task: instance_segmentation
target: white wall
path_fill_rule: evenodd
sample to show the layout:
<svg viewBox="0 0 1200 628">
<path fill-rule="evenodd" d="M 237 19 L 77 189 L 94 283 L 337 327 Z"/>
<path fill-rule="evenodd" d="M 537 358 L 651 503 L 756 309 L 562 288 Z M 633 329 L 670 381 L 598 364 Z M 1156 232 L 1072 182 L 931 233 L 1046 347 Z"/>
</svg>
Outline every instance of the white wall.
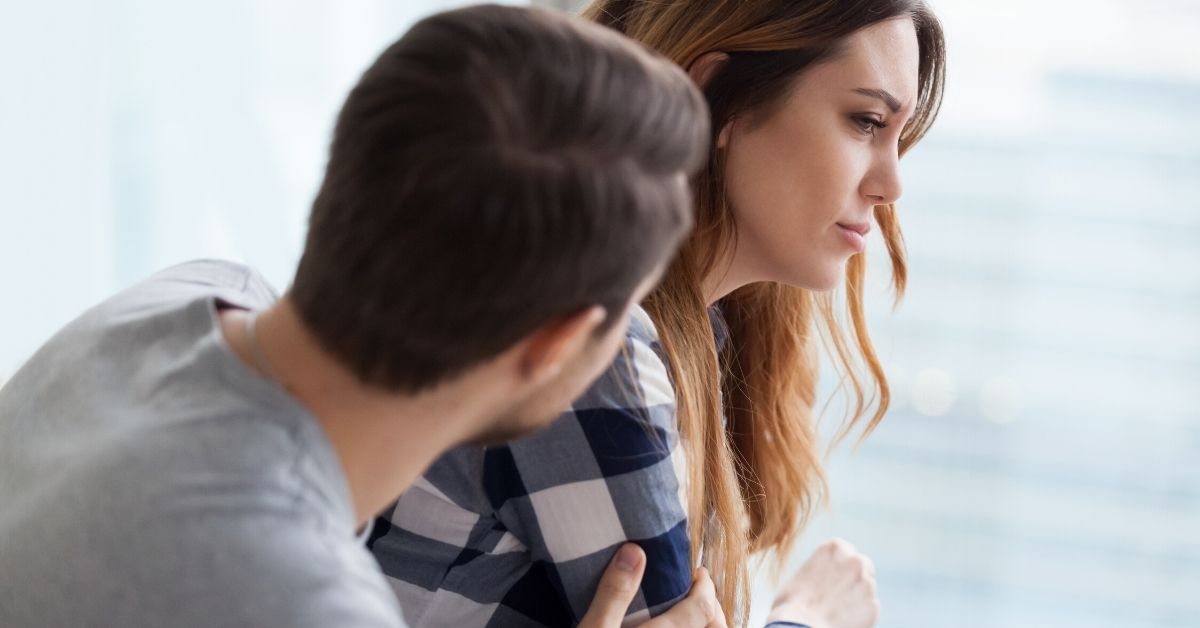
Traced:
<svg viewBox="0 0 1200 628">
<path fill-rule="evenodd" d="M 0 382 L 52 333 L 91 303 L 163 266 L 205 255 L 243 260 L 261 268 L 279 289 L 285 287 L 299 255 L 309 203 L 320 178 L 333 119 L 347 91 L 378 53 L 422 15 L 465 3 L 461 0 L 237 1 L 194 2 L 137 0 L 4 2 L 0 15 L 0 244 Z"/>
</svg>

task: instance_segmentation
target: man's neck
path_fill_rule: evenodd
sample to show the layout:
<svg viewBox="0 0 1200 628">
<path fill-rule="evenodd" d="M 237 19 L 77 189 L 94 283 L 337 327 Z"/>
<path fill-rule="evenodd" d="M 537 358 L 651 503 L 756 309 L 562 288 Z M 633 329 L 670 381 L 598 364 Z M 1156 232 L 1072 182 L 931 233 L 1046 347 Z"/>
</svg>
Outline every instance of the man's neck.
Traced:
<svg viewBox="0 0 1200 628">
<path fill-rule="evenodd" d="M 230 346 L 241 360 L 268 379 L 277 376 L 289 394 L 299 401 L 319 422 L 337 454 L 349 486 L 358 527 L 366 523 L 408 488 L 439 454 L 465 440 L 485 410 L 476 396 L 445 390 L 411 396 L 400 395 L 365 386 L 320 346 L 298 315 L 287 296 L 257 316 L 253 339 L 246 333 L 247 312 L 228 309 L 221 314 L 223 332 Z"/>
</svg>

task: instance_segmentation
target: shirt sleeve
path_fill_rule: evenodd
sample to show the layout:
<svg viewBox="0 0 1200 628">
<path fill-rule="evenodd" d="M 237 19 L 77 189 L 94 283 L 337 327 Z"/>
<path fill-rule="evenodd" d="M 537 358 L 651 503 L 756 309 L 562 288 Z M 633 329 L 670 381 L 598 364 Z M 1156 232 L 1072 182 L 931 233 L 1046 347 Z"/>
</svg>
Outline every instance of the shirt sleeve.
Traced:
<svg viewBox="0 0 1200 628">
<path fill-rule="evenodd" d="M 594 385 L 545 431 L 505 446 L 488 448 L 483 461 L 483 487 L 499 521 L 527 545 L 535 565 L 540 564 L 578 623 L 588 608 L 602 574 L 619 546 L 628 540 L 641 545 L 648 559 L 640 591 L 629 610 L 628 626 L 664 612 L 688 593 L 692 577 L 683 480 L 685 473 L 676 420 L 674 393 L 652 323 L 643 310 L 635 307 L 624 346 L 613 363 Z"/>
<path fill-rule="evenodd" d="M 201 504 L 168 511 L 151 525 L 143 526 L 130 586 L 140 598 L 136 615 L 113 625 L 169 625 L 182 627 L 249 628 L 268 625 L 291 628 L 322 628 L 333 626 L 356 628 L 404 628 L 396 602 L 369 554 L 354 539 L 351 529 L 337 535 L 297 517 L 266 507 L 247 504 L 241 511 Z"/>
</svg>

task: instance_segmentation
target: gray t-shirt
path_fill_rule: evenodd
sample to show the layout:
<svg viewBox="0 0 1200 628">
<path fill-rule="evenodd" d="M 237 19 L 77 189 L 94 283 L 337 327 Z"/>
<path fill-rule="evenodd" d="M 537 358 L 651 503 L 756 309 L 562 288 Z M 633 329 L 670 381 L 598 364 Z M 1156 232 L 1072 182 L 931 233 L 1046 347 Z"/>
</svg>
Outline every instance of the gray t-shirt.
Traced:
<svg viewBox="0 0 1200 628">
<path fill-rule="evenodd" d="M 402 626 L 397 606 L 373 559 L 354 537 L 354 516 L 346 481 L 330 443 L 312 416 L 282 390 L 244 365 L 226 345 L 217 318 L 218 306 L 262 309 L 276 297 L 257 272 L 232 263 L 201 261 L 170 268 L 86 312 L 47 342 L 0 391 L 0 626 L 7 628 L 114 626 L 127 627 L 265 627 Z"/>
</svg>

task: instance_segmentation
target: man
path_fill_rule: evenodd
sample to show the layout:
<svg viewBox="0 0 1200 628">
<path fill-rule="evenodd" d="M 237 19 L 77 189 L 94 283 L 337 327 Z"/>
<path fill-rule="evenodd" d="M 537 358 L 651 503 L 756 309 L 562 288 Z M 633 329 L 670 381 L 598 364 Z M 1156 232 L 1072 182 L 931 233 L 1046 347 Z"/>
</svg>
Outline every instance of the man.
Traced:
<svg viewBox="0 0 1200 628">
<path fill-rule="evenodd" d="M 435 456 L 458 444 L 498 442 L 544 426 L 610 362 L 625 331 L 627 309 L 647 292 L 690 225 L 686 176 L 700 162 L 707 139 L 706 107 L 681 71 L 601 28 L 543 12 L 491 5 L 441 14 L 422 21 L 380 56 L 349 95 L 335 129 L 326 176 L 313 206 L 307 243 L 292 286 L 280 299 L 253 269 L 217 261 L 193 262 L 164 271 L 87 311 L 48 341 L 0 391 L 0 623 L 9 628 L 56 626 L 401 626 L 393 596 L 360 540 L 370 520 L 418 477 Z M 586 625 L 616 626 L 634 593 L 645 555 L 629 546 L 617 556 Z M 700 574 L 694 600 L 660 625 L 723 625 L 705 574 Z"/>
</svg>

